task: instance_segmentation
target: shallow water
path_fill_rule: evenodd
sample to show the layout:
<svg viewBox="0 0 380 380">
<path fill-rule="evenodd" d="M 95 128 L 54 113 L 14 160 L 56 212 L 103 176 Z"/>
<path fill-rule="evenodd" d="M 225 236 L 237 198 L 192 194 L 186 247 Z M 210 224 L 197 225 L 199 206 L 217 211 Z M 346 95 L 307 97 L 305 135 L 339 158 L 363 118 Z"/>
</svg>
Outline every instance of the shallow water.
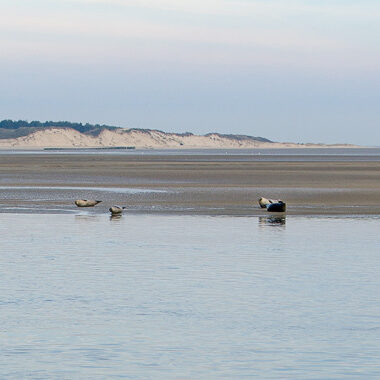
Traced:
<svg viewBox="0 0 380 380">
<path fill-rule="evenodd" d="M 227 217 L 126 215 L 113 220 L 107 215 L 80 215 L 0 214 L 0 306 L 1 336 L 0 377 L 8 379 L 33 378 L 43 379 L 114 378 L 147 379 L 280 378 L 303 379 L 380 378 L 380 364 L 379 243 L 380 217 Z"/>
<path fill-rule="evenodd" d="M 77 186 L 0 186 L 0 191 L 8 190 L 12 190 L 12 194 L 13 193 L 18 190 L 34 190 L 55 191 L 60 190 L 74 192 L 78 193 L 83 191 L 87 193 L 92 192 L 92 193 L 97 192 L 125 193 L 135 194 L 136 193 L 164 193 L 168 190 L 148 189 L 130 188 L 108 187 L 93 187 Z"/>
<path fill-rule="evenodd" d="M 48 150 L 0 150 L 0 155 L 42 155 L 46 156 L 59 155 L 65 156 L 69 155 L 120 156 L 128 157 L 133 156 L 179 156 L 185 161 L 201 161 L 209 158 L 207 156 L 213 156 L 213 161 L 253 161 L 276 162 L 327 162 L 376 162 L 380 161 L 380 147 L 362 148 L 268 148 L 262 149 L 258 148 L 252 149 L 151 149 L 117 150 L 113 149 L 107 150 L 88 149 Z"/>
</svg>

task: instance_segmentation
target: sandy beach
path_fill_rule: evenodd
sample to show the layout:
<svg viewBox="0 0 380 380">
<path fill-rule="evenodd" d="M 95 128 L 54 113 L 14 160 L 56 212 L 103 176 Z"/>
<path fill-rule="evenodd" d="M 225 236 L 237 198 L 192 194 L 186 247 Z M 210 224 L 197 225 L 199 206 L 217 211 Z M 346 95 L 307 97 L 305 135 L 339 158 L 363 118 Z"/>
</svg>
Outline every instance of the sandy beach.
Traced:
<svg viewBox="0 0 380 380">
<path fill-rule="evenodd" d="M 1 152 L 0 157 L 0 212 L 79 212 L 72 202 L 78 198 L 94 198 L 103 200 L 102 204 L 87 211 L 95 213 L 106 213 L 111 204 L 126 204 L 130 213 L 172 213 L 218 215 L 268 215 L 267 211 L 258 208 L 257 199 L 262 196 L 284 200 L 288 204 L 287 215 L 350 214 L 380 214 L 380 161 L 369 156 L 362 160 L 348 156 L 341 160 L 333 155 L 314 160 L 298 154 L 296 161 L 290 156 L 282 156 L 280 161 L 276 155 L 263 157 L 247 154 L 191 154 L 187 155 L 174 153 L 150 154 L 139 153 L 125 154 L 84 153 L 78 154 L 38 153 L 8 154 Z"/>
</svg>

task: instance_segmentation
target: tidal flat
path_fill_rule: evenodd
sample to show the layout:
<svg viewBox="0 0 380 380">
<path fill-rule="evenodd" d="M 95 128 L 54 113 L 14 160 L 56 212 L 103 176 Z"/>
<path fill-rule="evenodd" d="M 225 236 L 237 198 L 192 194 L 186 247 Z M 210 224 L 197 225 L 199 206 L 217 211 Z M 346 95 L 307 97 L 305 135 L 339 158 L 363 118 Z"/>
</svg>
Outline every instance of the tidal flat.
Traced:
<svg viewBox="0 0 380 380">
<path fill-rule="evenodd" d="M 42 152 L 0 151 L 0 212 L 76 212 L 72 202 L 78 198 L 103 200 L 104 202 L 90 211 L 94 213 L 106 213 L 110 204 L 126 205 L 130 213 L 172 213 L 202 215 L 263 215 L 264 211 L 258 208 L 257 201 L 260 196 L 284 200 L 287 204 L 287 215 L 327 215 L 348 214 L 353 215 L 380 214 L 380 149 L 276 149 L 278 150 L 222 151 L 205 150 L 193 151 L 155 151 L 109 152 Z"/>
</svg>

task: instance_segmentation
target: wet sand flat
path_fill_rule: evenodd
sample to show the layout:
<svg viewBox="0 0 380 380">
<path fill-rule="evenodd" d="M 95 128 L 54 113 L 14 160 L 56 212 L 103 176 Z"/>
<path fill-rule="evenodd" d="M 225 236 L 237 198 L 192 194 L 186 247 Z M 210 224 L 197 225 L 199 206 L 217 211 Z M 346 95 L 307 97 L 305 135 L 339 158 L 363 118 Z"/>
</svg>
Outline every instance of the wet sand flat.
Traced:
<svg viewBox="0 0 380 380">
<path fill-rule="evenodd" d="M 355 156 L 350 160 L 349 154 L 340 160 L 333 156 L 319 160 L 297 154 L 297 160 L 284 156 L 263 157 L 246 154 L 193 154 L 189 155 L 175 154 L 105 154 L 100 152 L 96 154 L 47 154 L 39 153 L 7 154 L 0 153 L 0 212 L 31 212 L 52 211 L 73 212 L 78 211 L 71 202 L 78 198 L 94 198 L 103 200 L 102 204 L 90 210 L 97 213 L 106 212 L 110 204 L 126 204 L 130 212 L 153 213 L 175 213 L 221 215 L 261 215 L 267 212 L 258 208 L 257 199 L 261 196 L 284 199 L 288 206 L 287 214 L 380 214 L 380 161 L 376 157 L 359 160 Z"/>
</svg>

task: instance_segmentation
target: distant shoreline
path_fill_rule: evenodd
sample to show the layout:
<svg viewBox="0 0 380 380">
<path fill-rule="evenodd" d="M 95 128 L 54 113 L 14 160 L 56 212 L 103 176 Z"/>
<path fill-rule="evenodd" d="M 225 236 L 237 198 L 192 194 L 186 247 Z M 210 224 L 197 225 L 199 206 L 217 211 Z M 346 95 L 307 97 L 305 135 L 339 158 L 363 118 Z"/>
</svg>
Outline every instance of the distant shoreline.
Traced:
<svg viewBox="0 0 380 380">
<path fill-rule="evenodd" d="M 213 151 L 222 150 L 234 150 L 238 151 L 251 150 L 266 150 L 277 149 L 281 150 L 292 149 L 299 150 L 324 149 L 328 150 L 337 149 L 379 149 L 380 147 L 374 146 L 367 146 L 344 144 L 308 144 L 286 143 L 272 143 L 272 145 L 268 145 L 249 147 L 235 147 L 217 146 L 213 147 L 203 146 L 177 147 L 170 147 L 162 146 L 152 147 L 130 146 L 83 146 L 79 147 L 73 146 L 69 147 L 65 146 L 38 146 L 18 145 L 18 146 L 2 144 L 0 139 L 0 151 L 53 151 L 103 151 L 107 150 L 124 151 L 144 150 L 149 151 L 157 150 L 172 151 L 184 151 L 207 150 Z"/>
<path fill-rule="evenodd" d="M 366 149 L 379 149 L 379 147 L 365 146 L 358 146 L 352 145 L 348 146 L 336 145 L 326 146 L 322 145 L 320 146 L 314 145 L 311 147 L 302 146 L 298 147 L 294 147 L 284 146 L 248 148 L 231 148 L 217 147 L 213 148 L 203 147 L 177 148 L 162 148 L 160 147 L 154 148 L 132 147 L 134 148 L 126 147 L 82 147 L 78 148 L 74 147 L 29 147 L 25 146 L 21 147 L 12 147 L 0 146 L 0 152 L 11 151 L 20 151 L 53 152 L 92 151 L 127 151 L 132 153 L 134 151 L 176 151 L 181 152 L 202 150 L 209 151 L 216 151 L 221 150 L 236 151 L 273 150 L 285 150 L 289 149 L 294 150 L 303 150 L 321 149 L 325 150 L 342 149 L 353 149 L 357 150 Z"/>
<path fill-rule="evenodd" d="M 108 128 L 99 128 L 95 131 L 91 130 L 82 132 L 76 129 L 68 127 L 58 127 L 53 126 L 37 129 L 23 130 L 23 135 L 11 138 L 0 138 L 0 149 L 126 149 L 235 149 L 312 148 L 361 148 L 361 146 L 349 144 L 340 144 L 276 142 L 260 137 L 241 135 L 210 133 L 203 135 L 197 135 L 190 133 L 167 133 L 159 130 Z"/>
</svg>

